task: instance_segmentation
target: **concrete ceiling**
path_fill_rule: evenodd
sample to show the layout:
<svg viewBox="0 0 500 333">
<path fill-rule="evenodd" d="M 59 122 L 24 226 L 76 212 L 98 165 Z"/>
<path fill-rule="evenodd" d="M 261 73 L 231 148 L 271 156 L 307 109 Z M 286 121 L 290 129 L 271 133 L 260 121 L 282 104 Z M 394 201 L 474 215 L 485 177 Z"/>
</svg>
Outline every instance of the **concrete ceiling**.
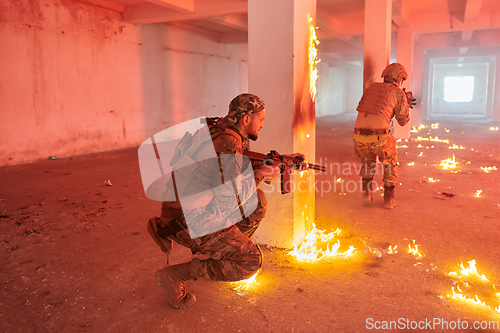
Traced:
<svg viewBox="0 0 500 333">
<path fill-rule="evenodd" d="M 398 27 L 409 27 L 415 34 L 415 42 L 419 43 L 424 39 L 429 43 L 433 44 L 432 48 L 460 48 L 462 53 L 469 47 L 489 46 L 500 46 L 500 0 L 392 0 L 392 11 L 393 48 Z M 195 31 L 219 43 L 246 43 L 248 30 L 248 0 L 78 0 L 121 12 L 123 21 L 134 24 L 169 23 Z M 320 54 L 332 61 L 359 61 L 359 54 L 363 49 L 364 19 L 364 0 L 317 0 L 317 22 Z M 351 60 L 349 54 L 353 55 Z"/>
</svg>

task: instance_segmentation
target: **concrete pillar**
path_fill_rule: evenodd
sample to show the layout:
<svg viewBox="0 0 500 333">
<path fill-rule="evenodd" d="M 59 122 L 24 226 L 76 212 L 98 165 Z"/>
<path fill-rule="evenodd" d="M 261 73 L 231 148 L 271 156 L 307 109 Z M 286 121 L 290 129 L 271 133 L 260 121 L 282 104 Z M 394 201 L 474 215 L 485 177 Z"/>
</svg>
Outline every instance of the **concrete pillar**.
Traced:
<svg viewBox="0 0 500 333">
<path fill-rule="evenodd" d="M 406 69 L 408 74 L 408 77 L 406 81 L 404 81 L 403 86 L 408 91 L 412 91 L 413 63 L 413 47 L 414 43 L 413 32 L 409 27 L 398 28 L 397 35 L 397 62 L 401 63 Z M 394 134 L 396 139 L 403 138 L 401 139 L 406 139 L 410 137 L 410 127 L 411 121 L 406 125 L 402 127 L 394 120 Z"/>
<path fill-rule="evenodd" d="M 364 42 L 364 58 L 363 87 L 366 88 L 375 82 L 381 82 L 381 74 L 390 61 L 391 39 L 391 30 L 392 0 L 365 0 Z"/>
<path fill-rule="evenodd" d="M 414 46 L 414 58 L 412 70 L 412 91 L 416 100 L 416 104 L 410 112 L 411 121 L 410 119 L 411 126 L 418 126 L 423 123 L 422 114 L 423 92 L 424 66 L 424 49 L 423 45 L 419 44 Z"/>
<path fill-rule="evenodd" d="M 251 150 L 267 153 L 272 149 L 284 154 L 300 152 L 306 155 L 306 160 L 314 164 L 315 159 L 315 105 L 309 92 L 308 47 L 310 32 L 308 14 L 315 23 L 316 11 L 316 0 L 248 0 L 249 92 L 260 96 L 266 103 L 265 127 L 260 131 L 258 141 L 249 143 Z M 268 201 L 268 213 L 253 239 L 258 243 L 281 247 L 290 248 L 301 242 L 314 221 L 315 200 L 314 171 L 302 172 L 295 171 L 292 176 L 294 192 L 282 195 L 280 191 L 280 181 L 275 181 L 270 186 L 265 185 L 261 187 L 266 193 Z"/>
<path fill-rule="evenodd" d="M 495 122 L 500 122 L 500 84 L 498 83 L 496 84 L 495 85 L 495 90 L 493 96 L 493 106 L 492 121 Z M 499 77 L 500 79 L 500 63 L 496 62 L 496 74 L 494 77 L 498 79 Z"/>
</svg>

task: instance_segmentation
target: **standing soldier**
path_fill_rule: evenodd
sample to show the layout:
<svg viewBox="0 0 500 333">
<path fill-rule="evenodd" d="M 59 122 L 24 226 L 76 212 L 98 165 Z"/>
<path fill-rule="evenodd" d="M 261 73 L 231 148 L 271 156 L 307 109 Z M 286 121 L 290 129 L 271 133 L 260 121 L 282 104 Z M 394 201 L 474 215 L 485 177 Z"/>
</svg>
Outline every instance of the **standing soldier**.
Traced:
<svg viewBox="0 0 500 333">
<path fill-rule="evenodd" d="M 384 165 L 384 208 L 391 210 L 394 206 L 394 191 L 397 180 L 397 160 L 396 141 L 389 129 L 393 116 L 402 127 L 410 121 L 409 112 L 413 99 L 411 92 L 406 93 L 401 87 L 403 81 L 407 79 L 407 72 L 403 65 L 395 62 L 386 67 L 382 73 L 383 83 L 374 83 L 365 90 L 357 108 L 358 114 L 355 124 L 353 136 L 355 152 L 361 159 L 361 166 L 360 175 L 362 179 L 362 201 L 366 204 L 372 203 L 372 181 L 376 171 L 376 157 Z"/>
</svg>

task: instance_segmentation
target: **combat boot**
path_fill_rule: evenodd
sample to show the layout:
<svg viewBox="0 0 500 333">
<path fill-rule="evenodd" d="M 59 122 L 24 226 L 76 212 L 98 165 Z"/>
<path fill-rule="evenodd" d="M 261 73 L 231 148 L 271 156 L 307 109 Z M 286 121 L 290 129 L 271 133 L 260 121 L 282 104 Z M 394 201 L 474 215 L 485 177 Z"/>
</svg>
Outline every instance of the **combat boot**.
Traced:
<svg viewBox="0 0 500 333">
<path fill-rule="evenodd" d="M 166 267 L 157 271 L 155 274 L 155 279 L 160 287 L 166 291 L 170 304 L 177 309 L 181 309 L 189 307 L 195 303 L 196 299 L 195 295 L 188 293 L 186 283 L 189 280 L 193 280 L 202 276 L 199 270 L 193 270 L 193 262 L 180 264 Z"/>
<path fill-rule="evenodd" d="M 363 204 L 371 204 L 372 202 L 372 182 L 373 178 L 362 178 L 362 200 Z"/>
<path fill-rule="evenodd" d="M 385 186 L 384 189 L 384 208 L 389 209 L 393 209 L 395 205 L 394 192 L 395 186 Z"/>
</svg>

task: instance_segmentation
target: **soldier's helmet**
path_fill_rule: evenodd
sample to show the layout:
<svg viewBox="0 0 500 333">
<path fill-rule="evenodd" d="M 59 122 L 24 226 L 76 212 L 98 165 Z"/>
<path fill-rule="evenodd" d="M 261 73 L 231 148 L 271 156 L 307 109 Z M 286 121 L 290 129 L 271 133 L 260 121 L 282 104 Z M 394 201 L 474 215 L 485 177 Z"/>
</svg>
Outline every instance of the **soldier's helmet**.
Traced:
<svg viewBox="0 0 500 333">
<path fill-rule="evenodd" d="M 231 101 L 229 105 L 229 110 L 226 119 L 232 124 L 234 124 L 241 118 L 245 115 L 250 115 L 258 112 L 265 109 L 265 105 L 264 101 L 257 96 L 249 93 L 244 93 L 237 96 Z"/>
<path fill-rule="evenodd" d="M 407 72 L 404 66 L 399 63 L 391 63 L 386 67 L 382 73 L 381 77 L 385 80 L 388 78 L 392 81 L 396 82 L 403 78 L 403 80 L 406 80 L 408 76 Z"/>
</svg>

